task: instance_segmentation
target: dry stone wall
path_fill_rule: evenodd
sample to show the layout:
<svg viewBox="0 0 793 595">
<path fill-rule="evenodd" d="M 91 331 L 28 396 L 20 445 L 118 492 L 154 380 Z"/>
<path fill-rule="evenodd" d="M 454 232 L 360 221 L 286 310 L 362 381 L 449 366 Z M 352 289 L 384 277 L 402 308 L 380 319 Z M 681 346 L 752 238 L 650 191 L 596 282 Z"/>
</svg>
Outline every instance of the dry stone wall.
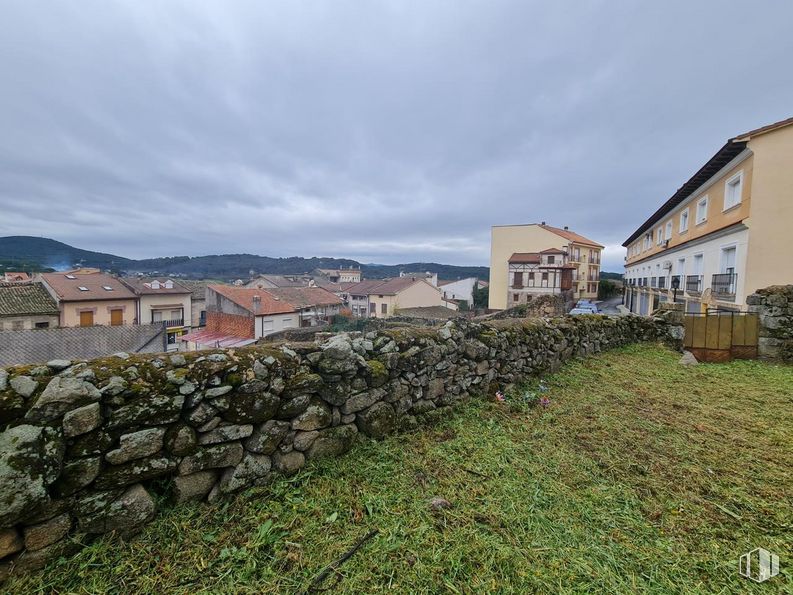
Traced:
<svg viewBox="0 0 793 595">
<path fill-rule="evenodd" d="M 793 362 L 793 285 L 779 285 L 761 289 L 747 297 L 748 311 L 758 313 L 760 326 L 758 344 L 758 353 L 761 358 L 781 360 L 787 362 Z"/>
<path fill-rule="evenodd" d="M 361 434 L 377 439 L 399 430 L 408 430 L 444 414 L 450 407 L 470 396 L 481 396 L 531 375 L 554 369 L 569 359 L 637 341 L 668 340 L 670 326 L 666 321 L 637 317 L 584 316 L 575 318 L 494 321 L 484 324 L 456 320 L 439 327 L 387 329 L 359 335 L 336 335 L 322 343 L 284 344 L 234 350 L 151 356 L 124 354 L 86 362 L 55 360 L 46 365 L 0 369 L 0 578 L 43 566 L 47 561 L 70 552 L 92 536 L 112 531 L 130 535 L 154 517 L 161 494 L 176 502 L 218 498 L 250 486 L 266 484 L 278 474 L 295 474 L 308 460 L 336 456 L 348 451 Z"/>
</svg>

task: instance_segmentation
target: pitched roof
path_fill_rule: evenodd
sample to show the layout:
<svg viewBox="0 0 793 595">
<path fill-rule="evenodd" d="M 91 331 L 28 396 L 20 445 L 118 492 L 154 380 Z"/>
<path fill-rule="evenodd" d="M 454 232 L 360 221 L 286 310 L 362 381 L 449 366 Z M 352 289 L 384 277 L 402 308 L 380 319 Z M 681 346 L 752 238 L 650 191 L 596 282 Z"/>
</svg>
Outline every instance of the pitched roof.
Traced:
<svg viewBox="0 0 793 595">
<path fill-rule="evenodd" d="M 192 290 L 181 284 L 171 279 L 167 278 L 146 279 L 140 278 L 125 278 L 120 280 L 137 295 L 142 295 L 185 294 L 192 293 Z M 164 285 L 168 282 L 173 286 L 169 288 Z M 158 284 L 160 286 L 155 288 Z"/>
<path fill-rule="evenodd" d="M 752 138 L 793 124 L 793 117 L 749 131 L 731 138 L 686 182 L 640 226 L 633 233 L 622 245 L 626 247 L 635 240 L 644 232 L 660 220 L 692 194 L 742 152 L 746 147 L 748 141 Z"/>
<path fill-rule="evenodd" d="M 540 224 L 540 227 L 564 238 L 572 242 L 589 245 L 595 247 L 604 248 L 604 246 L 577 233 L 566 229 L 562 229 L 544 224 Z"/>
<path fill-rule="evenodd" d="M 162 324 L 144 325 L 103 326 L 55 328 L 13 331 L 0 331 L 0 366 L 41 363 L 56 359 L 67 359 L 72 360 L 97 358 L 119 352 L 139 353 L 162 352 L 165 348 L 165 328 Z"/>
<path fill-rule="evenodd" d="M 364 280 L 358 283 L 355 283 L 346 288 L 346 292 L 351 295 L 370 295 L 370 290 L 383 284 L 385 280 L 369 279 L 368 280 Z"/>
<path fill-rule="evenodd" d="M 307 286 L 307 281 L 301 278 L 291 277 L 280 275 L 262 274 L 248 282 L 253 283 L 260 279 L 265 280 L 277 287 L 300 287 Z"/>
<path fill-rule="evenodd" d="M 265 315 L 295 312 L 296 308 L 291 304 L 281 300 L 270 294 L 269 290 L 248 288 L 226 285 L 208 285 L 209 289 L 225 297 L 236 304 L 252 313 L 259 315 Z M 258 295 L 259 301 L 254 311 L 254 297 Z"/>
<path fill-rule="evenodd" d="M 667 213 L 675 208 L 742 152 L 746 147 L 747 142 L 734 142 L 730 140 L 711 158 L 640 226 L 633 233 L 622 245 L 626 247 L 636 239 L 646 230 L 665 217 Z"/>
<path fill-rule="evenodd" d="M 318 287 L 291 287 L 289 288 L 277 288 L 267 289 L 266 292 L 282 301 L 290 304 L 297 309 L 302 309 L 315 306 L 334 305 L 339 305 L 344 302 L 337 296 L 324 288 Z"/>
<path fill-rule="evenodd" d="M 206 300 L 206 289 L 208 285 L 213 284 L 212 282 L 204 280 L 180 280 L 179 283 L 187 288 L 191 291 L 193 300 Z"/>
<path fill-rule="evenodd" d="M 730 140 L 737 141 L 742 141 L 749 140 L 751 137 L 755 137 L 789 125 L 793 124 L 793 117 L 791 117 L 747 132 L 736 136 Z"/>
<path fill-rule="evenodd" d="M 377 281 L 378 280 L 370 280 L 359 282 L 346 290 L 352 295 L 394 295 L 417 283 L 428 283 L 422 273 L 421 277 L 406 276 Z"/>
<path fill-rule="evenodd" d="M 8 271 L 4 273 L 2 278 L 0 278 L 0 282 L 4 281 L 9 282 L 16 282 L 27 281 L 31 280 L 31 276 L 25 272 L 18 272 Z"/>
<path fill-rule="evenodd" d="M 135 294 L 117 278 L 103 273 L 88 273 L 77 271 L 72 272 L 50 273 L 41 274 L 42 278 L 56 294 L 61 301 L 100 301 L 126 299 L 135 299 Z"/>
<path fill-rule="evenodd" d="M 538 264 L 541 262 L 540 253 L 513 253 L 507 262 L 512 263 L 517 263 Z"/>
<path fill-rule="evenodd" d="M 58 306 L 42 284 L 37 282 L 0 282 L 0 317 L 7 316 L 38 315 L 58 315 L 59 311 Z"/>
<path fill-rule="evenodd" d="M 540 254 L 564 254 L 567 253 L 563 250 L 562 250 L 555 248 L 551 248 L 540 251 Z"/>
</svg>

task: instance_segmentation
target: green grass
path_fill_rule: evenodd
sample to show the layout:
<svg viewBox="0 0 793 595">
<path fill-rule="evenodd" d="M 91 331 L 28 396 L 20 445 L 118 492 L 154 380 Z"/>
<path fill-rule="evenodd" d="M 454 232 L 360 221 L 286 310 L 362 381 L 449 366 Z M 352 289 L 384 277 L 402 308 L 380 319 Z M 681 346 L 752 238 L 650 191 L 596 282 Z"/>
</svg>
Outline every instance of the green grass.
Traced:
<svg viewBox="0 0 793 595">
<path fill-rule="evenodd" d="M 460 593 L 603 592 L 758 593 L 793 592 L 791 548 L 793 477 L 793 368 L 746 361 L 686 368 L 678 364 L 679 355 L 653 346 L 633 346 L 574 363 L 546 379 L 550 407 L 517 411 L 504 404 L 470 401 L 440 425 L 380 442 L 364 441 L 345 457 L 312 465 L 295 477 L 246 492 L 223 504 L 183 506 L 163 514 L 131 543 L 106 538 L 32 576 L 19 578 L 4 586 L 11 592 L 293 593 L 305 590 L 312 578 L 374 527 L 380 531 L 322 586 L 339 581 L 334 592 Z M 782 575 L 756 586 L 737 575 L 738 556 L 760 545 L 780 555 Z M 452 508 L 433 513 L 427 503 L 436 495 L 450 500 Z"/>
</svg>

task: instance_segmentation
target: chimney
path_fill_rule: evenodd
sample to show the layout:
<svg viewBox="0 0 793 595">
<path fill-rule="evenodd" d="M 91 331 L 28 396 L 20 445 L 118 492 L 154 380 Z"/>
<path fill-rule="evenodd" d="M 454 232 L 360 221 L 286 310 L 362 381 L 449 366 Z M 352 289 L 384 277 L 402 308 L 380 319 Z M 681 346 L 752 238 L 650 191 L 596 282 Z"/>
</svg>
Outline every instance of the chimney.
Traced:
<svg viewBox="0 0 793 595">
<path fill-rule="evenodd" d="M 545 226 L 543 225 L 546 225 L 546 223 L 547 222 L 543 221 L 542 220 L 541 225 Z"/>
<path fill-rule="evenodd" d="M 564 230 L 569 230 L 568 226 L 564 226 Z"/>
<path fill-rule="evenodd" d="M 261 300 L 261 297 L 258 295 L 254 295 L 252 299 L 253 303 L 253 311 L 255 317 L 257 315 Z"/>
</svg>

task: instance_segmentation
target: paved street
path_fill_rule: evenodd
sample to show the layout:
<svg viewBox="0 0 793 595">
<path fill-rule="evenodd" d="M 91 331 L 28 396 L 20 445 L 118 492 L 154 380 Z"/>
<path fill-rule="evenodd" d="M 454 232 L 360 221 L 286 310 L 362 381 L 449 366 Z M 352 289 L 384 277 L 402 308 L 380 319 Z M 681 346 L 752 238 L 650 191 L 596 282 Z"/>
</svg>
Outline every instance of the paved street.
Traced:
<svg viewBox="0 0 793 595">
<path fill-rule="evenodd" d="M 598 309 L 601 313 L 608 314 L 620 314 L 616 306 L 622 303 L 622 296 L 618 295 L 607 300 L 596 302 Z"/>
</svg>

